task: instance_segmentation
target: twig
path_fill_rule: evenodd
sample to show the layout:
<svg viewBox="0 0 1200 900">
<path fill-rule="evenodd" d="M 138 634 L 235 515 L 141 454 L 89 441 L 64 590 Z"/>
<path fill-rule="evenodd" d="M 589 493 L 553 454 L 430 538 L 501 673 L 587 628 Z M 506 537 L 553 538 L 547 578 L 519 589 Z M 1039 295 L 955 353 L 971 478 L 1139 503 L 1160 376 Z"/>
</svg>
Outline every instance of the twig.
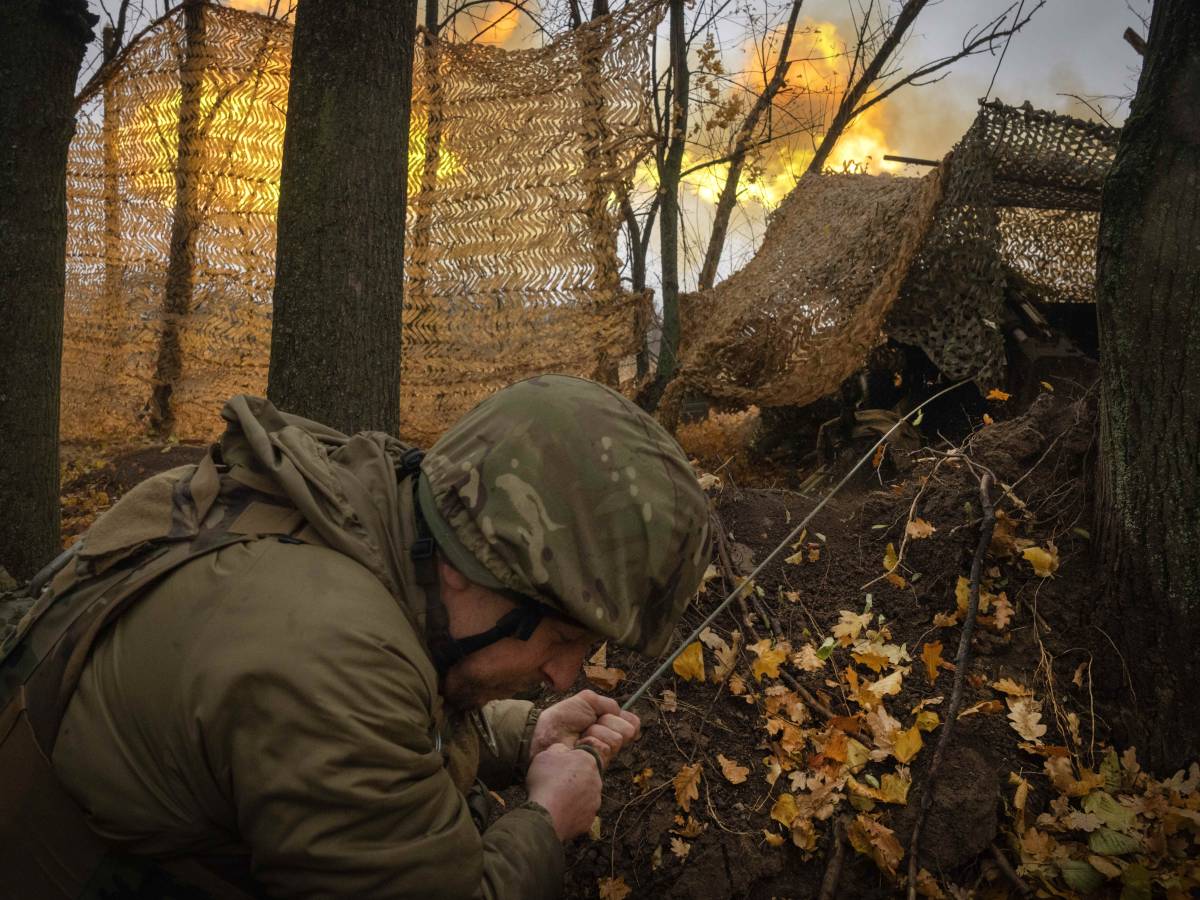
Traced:
<svg viewBox="0 0 1200 900">
<path fill-rule="evenodd" d="M 963 686 L 970 661 L 970 643 L 978 612 L 981 579 L 984 559 L 990 545 L 995 524 L 995 513 L 990 491 L 993 477 L 991 472 L 985 470 L 980 480 L 980 492 L 983 514 L 979 540 L 971 567 L 969 605 L 955 662 L 956 669 L 951 699 L 946 715 L 946 723 L 936 748 L 927 776 L 921 804 L 910 841 L 908 871 L 908 900 L 915 900 L 917 893 L 918 855 L 920 834 L 934 797 L 937 773 L 949 742 L 962 700 Z"/>
<path fill-rule="evenodd" d="M 809 707 L 827 719 L 835 719 L 835 714 L 802 685 L 789 673 L 781 669 L 780 676 L 805 702 Z"/>
<path fill-rule="evenodd" d="M 742 623 L 748 631 L 754 643 L 760 642 L 761 638 L 754 626 L 746 600 L 746 591 L 741 588 L 745 581 L 740 585 L 732 565 L 725 529 L 719 517 L 714 511 L 711 515 L 714 533 L 717 539 L 717 545 L 718 555 L 727 589 L 731 591 L 738 590 L 737 599 L 741 614 Z"/>
<path fill-rule="evenodd" d="M 839 817 L 834 823 L 832 836 L 833 842 L 826 870 L 821 885 L 818 900 L 834 900 L 837 890 L 845 854 L 844 819 Z"/>
<path fill-rule="evenodd" d="M 1016 890 L 1021 897 L 1030 897 L 1034 895 L 1034 891 L 1015 871 L 1003 853 L 996 845 L 992 844 L 990 849 L 996 865 Z"/>
</svg>

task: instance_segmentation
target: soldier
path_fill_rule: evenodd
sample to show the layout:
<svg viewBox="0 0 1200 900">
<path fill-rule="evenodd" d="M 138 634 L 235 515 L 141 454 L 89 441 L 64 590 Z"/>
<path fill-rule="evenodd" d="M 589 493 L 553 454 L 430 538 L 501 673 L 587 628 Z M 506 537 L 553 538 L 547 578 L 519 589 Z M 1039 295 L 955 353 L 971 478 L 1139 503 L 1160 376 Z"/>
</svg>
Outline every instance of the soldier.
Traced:
<svg viewBox="0 0 1200 900">
<path fill-rule="evenodd" d="M 36 600 L 0 662 L 0 767 L 0 862 L 6 873 L 0 896 L 548 897 L 561 893 L 563 843 L 587 831 L 600 805 L 600 766 L 638 735 L 638 718 L 587 690 L 537 712 L 529 701 L 503 699 L 544 682 L 560 692 L 569 690 L 592 643 L 602 637 L 651 655 L 662 653 L 708 562 L 707 503 L 682 451 L 657 423 L 621 396 L 591 381 L 544 375 L 504 389 L 474 408 L 424 455 L 381 433 L 344 434 L 275 410 L 266 400 L 237 396 L 224 407 L 227 432 L 200 463 L 155 476 L 125 495 L 34 587 Z M 494 790 L 523 778 L 528 801 L 487 823 L 476 778 Z"/>
</svg>

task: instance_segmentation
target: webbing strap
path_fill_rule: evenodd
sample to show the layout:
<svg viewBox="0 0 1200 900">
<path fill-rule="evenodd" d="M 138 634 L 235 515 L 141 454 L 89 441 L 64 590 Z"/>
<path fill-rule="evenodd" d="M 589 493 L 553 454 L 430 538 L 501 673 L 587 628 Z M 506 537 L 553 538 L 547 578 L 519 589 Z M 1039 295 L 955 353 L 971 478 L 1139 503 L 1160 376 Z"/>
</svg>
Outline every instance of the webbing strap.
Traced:
<svg viewBox="0 0 1200 900">
<path fill-rule="evenodd" d="M 461 638 L 450 637 L 448 627 L 448 614 L 440 595 L 440 584 L 437 572 L 437 548 L 430 529 L 422 511 L 417 493 L 417 479 L 413 478 L 413 498 L 416 538 L 410 550 L 418 583 L 427 595 L 427 635 L 434 664 L 440 675 L 444 676 L 450 667 L 467 656 L 508 637 L 527 641 L 550 610 L 539 602 L 513 591 L 500 592 L 518 605 L 501 617 L 492 628 L 480 633 Z"/>
</svg>

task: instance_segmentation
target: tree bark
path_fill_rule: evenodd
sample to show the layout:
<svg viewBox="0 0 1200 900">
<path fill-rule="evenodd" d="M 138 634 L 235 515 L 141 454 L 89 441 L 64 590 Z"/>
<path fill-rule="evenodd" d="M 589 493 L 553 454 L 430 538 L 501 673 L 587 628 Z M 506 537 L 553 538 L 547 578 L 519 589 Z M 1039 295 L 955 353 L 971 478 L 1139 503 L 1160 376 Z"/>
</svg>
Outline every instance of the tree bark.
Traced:
<svg viewBox="0 0 1200 900">
<path fill-rule="evenodd" d="M 65 282 L 66 214 L 66 169 L 68 146 L 75 129 L 73 90 L 82 57 L 97 18 L 88 12 L 85 0 L 67 0 L 53 5 L 35 0 L 5 0 L 0 6 L 0 201 L 0 509 L 0 564 L 17 578 L 26 579 L 59 552 L 59 473 L 58 452 L 60 373 Z"/>
<path fill-rule="evenodd" d="M 659 168 L 660 215 L 659 220 L 663 322 L 656 377 L 658 395 L 675 373 L 680 335 L 679 301 L 679 189 L 688 123 L 690 73 L 688 67 L 684 12 L 684 0 L 670 0 L 670 62 L 672 77 L 671 106 L 668 122 L 667 148 Z"/>
<path fill-rule="evenodd" d="M 399 421 L 403 265 L 408 137 L 417 0 L 359 2 L 349 7 L 334 0 L 303 0 L 297 11 L 279 204 L 276 279 L 268 395 L 277 406 L 346 431 L 368 428 L 398 433 Z"/>
<path fill-rule="evenodd" d="M 1189 0 L 1156 0 L 1143 72 L 1103 195 L 1098 248 L 1098 308 L 1102 370 L 1099 546 L 1104 556 L 1105 594 L 1100 605 L 1100 626 L 1120 650 L 1123 660 L 1107 655 L 1115 684 L 1124 684 L 1126 667 L 1136 699 L 1126 693 L 1121 739 L 1135 744 L 1151 768 L 1167 773 L 1200 757 L 1200 716 L 1195 715 L 1195 687 L 1200 681 L 1200 553 L 1200 285 L 1200 73 L 1200 6 Z"/>
<path fill-rule="evenodd" d="M 173 430 L 175 419 L 172 397 L 183 371 L 181 329 L 190 311 L 194 280 L 194 262 L 196 238 L 200 222 L 198 195 L 202 161 L 201 108 L 204 73 L 204 6 L 200 0 L 188 0 L 183 9 L 184 27 L 183 53 L 180 65 L 180 104 L 177 122 L 177 155 L 175 169 L 175 200 L 155 371 L 150 402 L 150 427 L 156 433 L 164 437 Z"/>
</svg>

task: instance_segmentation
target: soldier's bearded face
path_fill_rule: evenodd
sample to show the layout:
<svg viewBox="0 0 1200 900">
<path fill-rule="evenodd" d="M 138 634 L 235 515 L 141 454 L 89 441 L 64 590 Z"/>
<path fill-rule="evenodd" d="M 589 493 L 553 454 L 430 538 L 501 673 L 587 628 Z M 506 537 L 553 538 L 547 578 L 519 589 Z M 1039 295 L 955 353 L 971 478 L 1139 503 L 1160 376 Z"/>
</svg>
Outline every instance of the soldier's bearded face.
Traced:
<svg viewBox="0 0 1200 900">
<path fill-rule="evenodd" d="M 443 695 L 447 703 L 459 709 L 473 709 L 491 700 L 511 697 L 544 683 L 560 693 L 569 690 L 578 676 L 585 658 L 597 637 L 577 624 L 545 617 L 528 640 L 506 638 L 469 655 L 448 670 L 443 687 Z M 487 631 L 515 605 L 507 598 L 468 581 L 457 571 L 443 564 L 441 574 L 442 599 L 449 614 L 449 630 L 453 637 L 460 638 Z"/>
</svg>

